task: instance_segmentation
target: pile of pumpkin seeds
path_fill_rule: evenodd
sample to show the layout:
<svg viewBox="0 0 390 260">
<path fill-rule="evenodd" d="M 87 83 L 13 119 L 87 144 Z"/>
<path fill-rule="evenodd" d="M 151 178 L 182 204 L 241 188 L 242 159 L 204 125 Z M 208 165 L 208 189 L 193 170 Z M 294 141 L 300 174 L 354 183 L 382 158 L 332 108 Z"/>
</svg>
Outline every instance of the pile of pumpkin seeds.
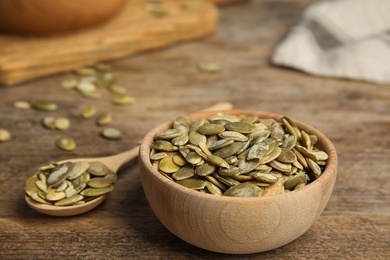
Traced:
<svg viewBox="0 0 390 260">
<path fill-rule="evenodd" d="M 88 162 L 81 161 L 77 162 L 67 162 L 59 164 L 53 163 L 40 167 L 35 175 L 27 180 L 25 184 L 25 191 L 28 196 L 39 203 L 58 206 L 69 206 L 82 204 L 95 198 L 113 191 L 117 176 L 103 164 L 99 162 Z"/>
<path fill-rule="evenodd" d="M 234 115 L 223 113 L 218 113 L 206 119 L 202 118 L 194 122 L 190 121 L 187 117 L 181 116 L 175 119 L 171 128 L 155 136 L 150 156 L 153 166 L 163 175 L 169 179 L 189 188 L 212 194 L 239 197 L 255 197 L 276 195 L 302 188 L 319 177 L 325 168 L 328 157 L 327 153 L 317 148 L 316 144 L 318 140 L 316 136 L 299 129 L 295 123 L 288 117 L 281 117 L 280 122 L 273 119 L 261 119 L 256 116 Z"/>
</svg>

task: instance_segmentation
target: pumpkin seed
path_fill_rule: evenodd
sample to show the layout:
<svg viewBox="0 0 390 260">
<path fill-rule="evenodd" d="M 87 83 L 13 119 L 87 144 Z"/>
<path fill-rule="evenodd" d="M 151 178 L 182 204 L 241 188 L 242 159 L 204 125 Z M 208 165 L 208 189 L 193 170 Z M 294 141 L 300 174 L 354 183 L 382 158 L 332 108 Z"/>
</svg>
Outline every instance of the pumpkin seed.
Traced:
<svg viewBox="0 0 390 260">
<path fill-rule="evenodd" d="M 114 183 L 114 179 L 110 178 L 101 177 L 97 177 L 89 180 L 87 184 L 89 187 L 96 188 L 104 188 L 109 186 L 113 184 Z"/>
<path fill-rule="evenodd" d="M 219 64 L 213 63 L 199 63 L 197 66 L 197 68 L 199 72 L 208 73 L 217 73 L 221 71 L 221 68 Z"/>
<path fill-rule="evenodd" d="M 61 130 L 65 130 L 69 128 L 70 124 L 70 122 L 68 118 L 63 117 L 59 117 L 57 118 L 56 118 L 54 122 L 55 128 Z"/>
<path fill-rule="evenodd" d="M 74 140 L 72 138 L 68 137 L 60 137 L 56 139 L 55 143 L 57 147 L 63 150 L 67 151 L 71 151 L 75 149 L 76 148 L 76 144 Z"/>
<path fill-rule="evenodd" d="M 57 186 L 65 180 L 68 176 L 70 172 L 69 170 L 71 166 L 71 163 L 67 162 L 62 164 L 57 165 L 54 169 L 52 169 L 46 181 L 48 187 L 55 187 Z"/>
<path fill-rule="evenodd" d="M 114 190 L 114 186 L 112 185 L 110 185 L 110 186 L 102 188 L 87 188 L 81 191 L 80 194 L 81 195 L 89 197 L 95 197 L 103 195 L 109 193 Z"/>
<path fill-rule="evenodd" d="M 133 104 L 135 101 L 134 97 L 132 97 L 128 95 L 126 95 L 118 97 L 112 100 L 113 104 L 117 105 L 121 105 L 123 106 Z"/>
<path fill-rule="evenodd" d="M 209 181 L 206 181 L 206 187 L 208 191 L 212 194 L 218 195 L 222 195 L 223 193 L 223 191 L 217 186 Z"/>
<path fill-rule="evenodd" d="M 83 109 L 81 112 L 81 117 L 85 119 L 88 119 L 93 117 L 96 113 L 96 109 L 93 105 L 89 105 L 84 108 Z"/>
<path fill-rule="evenodd" d="M 118 140 L 122 138 L 122 132 L 118 129 L 110 127 L 109 127 L 102 130 L 101 135 L 105 138 L 111 140 Z"/>
<path fill-rule="evenodd" d="M 68 206 L 73 205 L 80 201 L 84 198 L 82 195 L 76 194 L 68 198 L 64 198 L 55 202 L 54 205 L 57 206 Z"/>
<path fill-rule="evenodd" d="M 22 110 L 27 110 L 31 108 L 31 106 L 29 102 L 23 101 L 15 101 L 13 105 L 14 105 L 14 108 Z"/>
<path fill-rule="evenodd" d="M 56 118 L 51 116 L 45 116 L 42 120 L 42 122 L 43 126 L 47 128 L 47 129 L 51 129 L 52 130 L 56 129 L 56 127 L 55 122 Z"/>
<path fill-rule="evenodd" d="M 45 200 L 52 201 L 57 201 L 62 199 L 66 197 L 66 193 L 64 191 L 60 191 L 52 190 L 48 192 L 45 197 L 47 199 Z"/>
<path fill-rule="evenodd" d="M 225 128 L 231 131 L 233 131 L 244 134 L 249 134 L 255 131 L 256 127 L 253 125 L 248 123 L 242 122 L 230 122 L 226 124 L 225 123 Z"/>
<path fill-rule="evenodd" d="M 171 155 L 160 160 L 159 165 L 159 170 L 160 170 L 166 173 L 173 173 L 179 170 L 180 168 L 180 166 L 175 163 L 174 164 L 173 158 Z"/>
<path fill-rule="evenodd" d="M 82 68 L 78 68 L 74 71 L 77 75 L 82 76 L 89 76 L 94 75 L 96 74 L 96 70 L 94 68 L 90 67 L 80 67 Z"/>
<path fill-rule="evenodd" d="M 67 79 L 62 81 L 60 84 L 61 88 L 66 89 L 71 89 L 75 88 L 78 84 L 78 80 L 73 78 L 69 79 Z"/>
<path fill-rule="evenodd" d="M 224 196 L 241 197 L 258 197 L 260 188 L 257 186 L 253 184 L 247 183 L 240 183 L 239 185 L 233 186 L 223 193 Z"/>
<path fill-rule="evenodd" d="M 105 112 L 101 114 L 97 117 L 96 122 L 98 126 L 104 126 L 110 124 L 112 121 L 112 114 L 109 112 Z"/>
<path fill-rule="evenodd" d="M 109 91 L 115 94 L 125 94 L 127 92 L 126 88 L 122 85 L 118 84 L 112 84 L 108 86 Z"/>
<path fill-rule="evenodd" d="M 87 162 L 81 161 L 79 162 L 75 162 L 70 166 L 67 178 L 68 180 L 72 180 L 77 178 L 83 174 L 90 166 L 91 165 Z"/>
<path fill-rule="evenodd" d="M 188 179 L 178 180 L 177 183 L 188 188 L 195 190 L 199 190 L 204 189 L 207 185 L 208 184 L 204 181 L 199 179 L 191 178 L 186 178 Z"/>
<path fill-rule="evenodd" d="M 157 140 L 153 142 L 152 147 L 156 149 L 161 151 L 168 152 L 177 151 L 179 149 L 178 146 L 175 146 L 170 142 L 163 140 Z"/>
<path fill-rule="evenodd" d="M 182 167 L 172 174 L 172 178 L 176 180 L 181 180 L 189 178 L 194 176 L 195 174 L 195 172 L 192 166 L 185 166 L 183 167 Z"/>
<path fill-rule="evenodd" d="M 216 166 L 212 164 L 205 163 L 201 165 L 196 167 L 195 172 L 197 175 L 202 176 L 206 176 L 211 174 L 215 172 L 216 168 Z"/>
<path fill-rule="evenodd" d="M 225 139 L 231 139 L 235 141 L 237 141 L 244 142 L 248 140 L 248 137 L 243 134 L 233 131 L 225 131 L 223 132 L 218 134 L 219 137 Z"/>
<path fill-rule="evenodd" d="M 262 182 L 269 183 L 273 183 L 277 182 L 278 178 L 275 176 L 271 174 L 266 173 L 256 172 L 254 175 L 254 177 L 255 179 L 260 181 Z"/>
<path fill-rule="evenodd" d="M 222 133 L 225 129 L 222 125 L 215 124 L 209 123 L 211 124 L 206 124 L 202 126 L 199 127 L 197 131 L 201 134 L 204 135 L 214 135 Z"/>
<path fill-rule="evenodd" d="M 87 172 L 91 174 L 92 175 L 102 177 L 107 175 L 111 171 L 107 166 L 100 162 L 94 161 L 96 162 L 91 162 L 87 170 Z"/>
<path fill-rule="evenodd" d="M 296 161 L 297 159 L 296 155 L 289 149 L 283 148 L 281 148 L 281 152 L 277 158 L 275 159 L 278 160 L 279 162 L 286 163 L 292 163 Z"/>
<path fill-rule="evenodd" d="M 0 129 L 0 142 L 5 142 L 11 140 L 11 134 L 7 129 L 1 128 Z"/>
<path fill-rule="evenodd" d="M 36 110 L 47 111 L 55 111 L 57 108 L 57 104 L 53 102 L 47 101 L 36 101 L 32 103 L 33 108 L 38 109 Z"/>
<path fill-rule="evenodd" d="M 307 176 L 304 174 L 298 174 L 290 176 L 288 180 L 284 183 L 284 187 L 287 189 L 291 190 L 295 189 L 296 186 L 301 183 L 306 183 L 307 179 Z"/>
</svg>

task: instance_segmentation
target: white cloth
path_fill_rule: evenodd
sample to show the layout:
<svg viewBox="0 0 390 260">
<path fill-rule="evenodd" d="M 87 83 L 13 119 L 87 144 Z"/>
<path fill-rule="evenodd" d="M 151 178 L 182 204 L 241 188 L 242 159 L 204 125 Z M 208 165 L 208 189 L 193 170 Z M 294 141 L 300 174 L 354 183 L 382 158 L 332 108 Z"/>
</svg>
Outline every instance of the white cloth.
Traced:
<svg viewBox="0 0 390 260">
<path fill-rule="evenodd" d="M 382 84 L 390 84 L 390 0 L 329 0 L 314 3 L 305 10 L 301 22 L 291 30 L 287 36 L 276 49 L 272 59 L 273 64 L 294 68 L 315 75 L 341 78 L 367 81 Z"/>
</svg>

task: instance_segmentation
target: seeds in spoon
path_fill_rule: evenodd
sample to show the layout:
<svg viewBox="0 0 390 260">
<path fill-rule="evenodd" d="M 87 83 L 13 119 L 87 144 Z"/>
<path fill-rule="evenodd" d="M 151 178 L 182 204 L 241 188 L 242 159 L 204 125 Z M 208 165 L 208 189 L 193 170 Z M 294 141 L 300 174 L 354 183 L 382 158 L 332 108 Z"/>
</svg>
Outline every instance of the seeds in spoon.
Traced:
<svg viewBox="0 0 390 260">
<path fill-rule="evenodd" d="M 328 154 L 314 145 L 319 141 L 317 137 L 300 129 L 290 118 L 282 117 L 278 120 L 272 119 L 263 119 L 256 116 L 236 115 L 230 115 L 226 113 L 218 113 L 208 118 L 201 118 L 193 122 L 188 118 L 181 116 L 174 120 L 171 128 L 156 134 L 151 147 L 153 151 L 151 158 L 152 163 L 159 166 L 155 169 L 173 181 L 189 188 L 212 194 L 221 193 L 208 183 L 215 185 L 223 191 L 231 187 L 229 192 L 221 192 L 225 196 L 246 196 L 251 197 L 276 195 L 299 189 L 320 177 L 326 166 Z M 172 153 L 177 155 L 177 150 L 183 159 L 181 163 L 172 162 Z M 176 142 L 179 137 L 186 142 Z M 184 131 L 178 131 L 179 127 L 183 127 Z M 259 189 L 253 187 L 262 187 Z"/>
<path fill-rule="evenodd" d="M 114 189 L 113 185 L 116 181 L 116 173 L 112 172 L 103 164 L 99 162 L 91 162 L 79 161 L 77 162 L 66 162 L 58 164 L 51 163 L 39 168 L 37 173 L 26 181 L 25 186 L 26 195 L 38 202 L 44 204 L 48 204 L 58 206 L 68 206 L 77 205 L 102 195 L 110 192 Z M 90 174 L 91 171 L 94 175 Z M 104 177 L 96 176 L 99 175 Z"/>
</svg>

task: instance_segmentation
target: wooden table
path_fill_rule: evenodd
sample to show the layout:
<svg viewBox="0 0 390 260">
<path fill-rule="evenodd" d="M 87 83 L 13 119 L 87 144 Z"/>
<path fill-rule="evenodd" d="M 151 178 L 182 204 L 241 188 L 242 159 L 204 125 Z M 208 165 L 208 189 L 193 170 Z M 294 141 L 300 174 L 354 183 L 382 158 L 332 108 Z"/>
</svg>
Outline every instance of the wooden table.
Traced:
<svg viewBox="0 0 390 260">
<path fill-rule="evenodd" d="M 218 31 L 214 36 L 194 42 L 138 55 L 114 62 L 114 72 L 137 102 L 127 107 L 113 106 L 110 102 L 112 95 L 108 94 L 99 100 L 86 100 L 74 91 L 64 90 L 58 86 L 61 81 L 69 77 L 68 73 L 0 89 L 0 128 L 11 130 L 12 141 L 0 143 L 0 248 L 1 259 L 205 259 L 390 259 L 390 163 L 390 86 L 316 77 L 270 65 L 270 58 L 275 47 L 298 20 L 305 7 L 314 1 L 304 0 L 259 0 L 223 7 Z M 90 212 L 79 216 L 64 218 L 45 216 L 29 208 L 24 200 L 24 182 L 41 164 L 66 158 L 105 156 L 121 152 L 134 147 L 147 131 L 158 123 L 182 114 L 202 109 L 219 101 L 230 101 L 236 108 L 269 111 L 290 116 L 310 124 L 322 131 L 334 142 L 339 155 L 339 174 L 333 194 L 323 214 L 305 234 L 286 246 L 267 252 L 250 255 L 224 255 L 199 249 L 182 241 L 166 230 L 153 214 L 143 193 L 136 162 L 132 162 L 120 171 L 116 189 L 102 205 Z M 124 138 L 119 141 L 108 141 L 99 136 L 100 128 L 91 121 L 82 120 L 77 113 L 87 104 L 95 104 L 100 112 L 111 111 L 114 115 L 114 126 L 124 131 Z M 39 121 L 48 114 L 71 118 L 71 128 L 65 132 L 77 141 L 77 149 L 71 152 L 62 151 L 54 146 L 54 139 L 63 132 L 44 129 Z M 32 101 L 43 99 L 55 101 L 60 108 L 55 112 L 22 111 L 13 108 L 13 102 L 20 100 Z M 200 62 L 214 62 L 221 65 L 223 71 L 218 74 L 205 74 L 197 72 L 196 65 Z"/>
</svg>

